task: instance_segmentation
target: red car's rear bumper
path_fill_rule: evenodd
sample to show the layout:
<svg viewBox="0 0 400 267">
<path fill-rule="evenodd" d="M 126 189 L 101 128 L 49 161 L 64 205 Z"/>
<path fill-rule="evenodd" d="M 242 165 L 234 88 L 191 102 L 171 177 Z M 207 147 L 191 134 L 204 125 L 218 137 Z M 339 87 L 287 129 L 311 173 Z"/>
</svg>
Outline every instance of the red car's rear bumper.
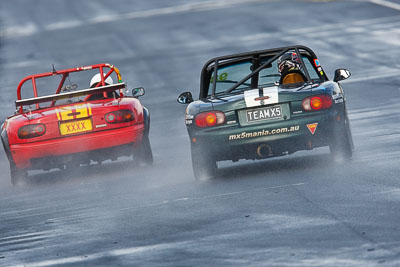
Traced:
<svg viewBox="0 0 400 267">
<path fill-rule="evenodd" d="M 118 146 L 131 143 L 140 143 L 142 140 L 144 129 L 144 124 L 110 130 L 74 136 L 31 143 L 10 145 L 10 149 L 13 160 L 18 168 L 28 168 L 32 166 L 31 159 L 38 158 L 67 155 Z"/>
</svg>

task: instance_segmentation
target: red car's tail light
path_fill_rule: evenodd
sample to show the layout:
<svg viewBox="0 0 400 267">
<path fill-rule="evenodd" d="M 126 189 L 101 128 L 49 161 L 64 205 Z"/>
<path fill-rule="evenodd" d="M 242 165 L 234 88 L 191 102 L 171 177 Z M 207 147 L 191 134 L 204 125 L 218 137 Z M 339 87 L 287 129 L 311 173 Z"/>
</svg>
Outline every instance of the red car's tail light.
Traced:
<svg viewBox="0 0 400 267">
<path fill-rule="evenodd" d="M 307 111 L 311 111 L 327 109 L 331 107 L 332 105 L 332 100 L 331 96 L 327 95 L 316 95 L 318 96 L 313 96 L 305 98 L 302 102 L 302 106 L 303 110 Z"/>
<path fill-rule="evenodd" d="M 119 110 L 111 112 L 110 112 L 105 115 L 105 118 L 107 122 L 112 124 L 117 123 L 129 122 L 134 120 L 134 115 L 132 111 L 133 110 Z"/>
<path fill-rule="evenodd" d="M 202 128 L 214 126 L 224 124 L 226 120 L 226 117 L 224 113 L 220 111 L 207 111 L 209 112 L 205 112 L 198 114 L 195 118 L 195 122 L 196 126 Z"/>
<path fill-rule="evenodd" d="M 23 126 L 18 129 L 18 137 L 21 139 L 26 139 L 41 136 L 46 132 L 46 128 L 44 124 L 34 124 L 32 125 L 27 125 Z"/>
</svg>

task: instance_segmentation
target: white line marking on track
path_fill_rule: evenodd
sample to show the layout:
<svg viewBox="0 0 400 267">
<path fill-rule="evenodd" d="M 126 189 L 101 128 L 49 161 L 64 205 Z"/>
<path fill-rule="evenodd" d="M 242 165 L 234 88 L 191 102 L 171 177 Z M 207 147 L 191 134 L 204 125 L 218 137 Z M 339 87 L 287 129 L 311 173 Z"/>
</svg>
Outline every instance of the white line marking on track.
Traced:
<svg viewBox="0 0 400 267">
<path fill-rule="evenodd" d="M 50 233 L 49 231 L 39 231 L 41 232 L 36 232 L 23 234 L 19 235 L 9 236 L 0 238 L 0 242 L 12 240 L 10 239 L 18 239 L 20 240 L 35 237 L 40 236 L 44 236 Z"/>
<path fill-rule="evenodd" d="M 398 10 L 400 10 L 400 4 L 397 4 L 389 1 L 383 0 L 369 0 L 369 2 L 374 4 L 379 5 L 393 9 Z"/>
<path fill-rule="evenodd" d="M 400 189 L 392 189 L 394 190 L 390 190 L 379 192 L 379 194 L 383 194 L 394 193 L 400 193 Z"/>
<path fill-rule="evenodd" d="M 363 74 L 357 75 L 360 77 L 354 78 L 350 78 L 349 80 L 345 80 L 340 83 L 350 83 L 366 81 L 372 80 L 399 76 L 399 70 L 396 70 L 392 72 L 378 73 L 373 75 L 369 75 Z"/>
<path fill-rule="evenodd" d="M 173 201 L 165 200 L 163 202 L 146 205 L 137 207 L 129 207 L 117 209 L 118 211 L 127 210 L 132 210 L 132 209 L 136 210 L 138 209 L 151 207 L 165 205 L 181 201 L 198 200 L 205 199 L 222 197 L 232 195 L 247 193 L 259 191 L 266 190 L 281 188 L 297 186 L 305 185 L 307 183 L 298 183 L 294 184 L 288 184 L 275 186 L 259 188 L 240 191 L 236 191 L 232 192 L 218 194 L 212 195 L 208 195 L 197 197 L 187 198 L 189 197 L 184 197 L 172 200 Z"/>
<path fill-rule="evenodd" d="M 239 194 L 248 193 L 264 190 L 269 190 L 273 189 L 305 185 L 307 183 L 298 183 L 294 184 L 288 184 L 269 187 L 260 188 L 224 193 L 212 195 L 208 195 L 197 197 L 191 197 L 193 198 L 185 197 L 179 198 L 171 200 L 164 200 L 161 202 L 150 204 L 138 206 L 134 206 L 122 207 L 117 209 L 113 209 L 114 212 L 121 212 L 129 210 L 130 211 L 135 211 L 147 208 L 155 207 L 172 204 L 178 202 L 194 200 L 198 200 L 221 197 Z M 77 214 L 66 216 L 61 217 L 49 218 L 48 221 L 56 222 L 60 221 L 73 219 L 87 217 L 97 217 L 99 212 L 95 212 L 86 212 L 83 214 Z M 29 215 L 25 216 L 25 218 L 28 216 L 37 216 L 38 214 L 33 215 Z"/>
<path fill-rule="evenodd" d="M 295 184 L 289 184 L 276 186 L 268 187 L 253 189 L 245 190 L 241 191 L 237 191 L 219 194 L 206 196 L 200 197 L 191 198 L 191 200 L 197 200 L 210 198 L 221 197 L 226 196 L 239 194 L 252 192 L 266 190 L 281 188 L 288 187 L 299 186 L 307 184 L 305 183 L 297 183 Z"/>
<path fill-rule="evenodd" d="M 77 263 L 81 263 L 80 266 L 84 262 L 100 259 L 105 257 L 120 256 L 135 254 L 150 251 L 156 249 L 163 249 L 171 247 L 175 247 L 175 246 L 185 242 L 179 242 L 175 243 L 143 246 L 133 247 L 112 250 L 95 253 L 90 254 L 86 254 L 78 256 L 68 257 L 58 259 L 39 261 L 38 262 L 24 263 L 16 265 L 12 265 L 12 267 L 42 267 L 56 265 Z"/>
<path fill-rule="evenodd" d="M 22 68 L 29 67 L 41 64 L 42 63 L 38 60 L 27 60 L 23 61 L 9 63 L 7 64 L 7 68 Z"/>
<path fill-rule="evenodd" d="M 162 244 L 145 246 L 133 247 L 111 250 L 89 254 L 85 254 L 77 256 L 46 260 L 42 261 L 26 263 L 22 263 L 17 265 L 13 265 L 13 267 L 42 267 L 55 265 L 70 264 L 77 264 L 84 265 L 83 262 L 91 261 L 100 259 L 106 257 L 112 257 L 129 255 L 148 252 L 149 251 L 157 249 L 165 249 L 178 246 L 177 245 L 183 244 L 186 242 L 178 242 L 176 243 Z M 306 183 L 296 183 L 294 184 L 289 184 L 274 186 L 253 189 L 217 194 L 191 198 L 179 198 L 172 201 L 164 201 L 160 203 L 153 204 L 139 207 L 137 208 L 143 208 L 153 206 L 157 206 L 169 204 L 180 201 L 197 200 L 221 197 L 258 191 L 266 190 L 289 187 L 306 185 Z M 118 210 L 132 209 L 132 207 L 120 209 Z"/>
<path fill-rule="evenodd" d="M 245 4 L 269 2 L 275 2 L 279 0 L 218 0 L 216 1 L 194 2 L 194 3 L 179 5 L 175 6 L 138 11 L 122 14 L 102 15 L 91 18 L 86 21 L 80 21 L 76 20 L 55 22 L 44 27 L 45 31 L 61 30 L 73 28 L 87 25 L 87 23 L 92 24 L 104 23 L 123 20 L 147 18 L 149 17 L 176 14 L 196 12 L 223 9 Z M 26 25 L 8 27 L 0 30 L 0 37 L 11 38 L 33 35 L 41 31 L 34 24 L 30 23 Z M 290 30 L 287 32 L 294 34 L 301 35 L 305 33 L 320 33 L 324 30 L 342 28 L 339 26 L 349 26 L 345 23 L 337 23 L 333 24 L 328 24 L 305 28 Z M 277 33 L 259 33 L 252 35 L 239 37 L 235 37 L 235 41 L 239 40 L 244 41 L 248 41 L 272 38 L 276 36 L 282 36 L 281 32 Z M 360 25 L 364 26 L 372 24 L 377 24 L 386 22 L 390 23 L 393 19 L 397 20 L 399 16 L 391 16 L 393 17 L 376 18 L 357 21 L 353 22 L 356 25 Z M 400 5 L 384 0 L 369 0 L 370 3 L 386 6 L 400 11 Z M 205 42 L 203 46 L 209 46 L 209 42 Z"/>
<path fill-rule="evenodd" d="M 36 34 L 38 31 L 36 24 L 32 23 L 28 23 L 24 25 L 15 26 L 11 26 L 0 30 L 0 38 L 11 37 L 19 37 L 30 36 Z"/>
<path fill-rule="evenodd" d="M 146 10 L 140 11 L 136 11 L 124 14 L 107 15 L 101 16 L 96 17 L 89 20 L 89 22 L 94 24 L 129 19 L 146 18 L 154 16 L 193 12 L 205 11 L 212 10 L 228 8 L 233 6 L 261 2 L 273 2 L 278 0 L 220 0 L 216 1 L 197 2 L 175 6 L 160 8 Z"/>
<path fill-rule="evenodd" d="M 76 20 L 73 20 L 69 21 L 61 21 L 50 24 L 45 27 L 47 31 L 48 30 L 50 31 L 55 30 L 60 30 L 65 29 L 78 27 L 83 24 L 81 21 Z"/>
<path fill-rule="evenodd" d="M 244 5 L 254 3 L 271 2 L 275 2 L 279 0 L 217 0 L 213 1 L 195 2 L 187 4 L 152 9 L 119 14 L 103 15 L 92 18 L 87 21 L 80 21 L 76 20 L 55 22 L 44 27 L 45 31 L 49 31 L 67 29 L 79 27 L 88 24 L 86 23 L 93 24 L 104 23 L 123 20 L 146 18 L 156 16 L 204 11 L 224 9 L 240 5 Z M 4 29 L 0 29 L 0 37 L 14 38 L 24 36 L 30 36 L 39 32 L 39 30 L 35 24 L 30 23 L 30 24 L 18 26 L 12 26 Z"/>
<path fill-rule="evenodd" d="M 209 40 L 198 40 L 185 42 L 185 45 L 189 47 L 199 49 L 197 48 L 208 47 L 218 45 L 224 46 L 228 43 L 234 42 L 259 43 L 265 43 L 266 40 L 273 38 L 283 38 L 291 42 L 298 42 L 299 36 L 304 36 L 310 38 L 314 38 L 321 35 L 321 32 L 324 32 L 324 36 L 343 35 L 343 28 L 348 29 L 354 29 L 355 26 L 362 30 L 358 30 L 358 32 L 353 32 L 350 34 L 359 34 L 368 35 L 369 28 L 388 29 L 393 29 L 393 25 L 399 23 L 400 15 L 393 16 L 380 18 L 366 19 L 354 21 L 350 24 L 347 22 L 336 23 L 292 29 L 288 29 L 282 32 L 271 32 L 257 33 L 239 36 L 220 36 L 219 39 Z M 336 60 L 339 55 L 335 55 Z M 364 34 L 363 31 L 367 32 Z M 383 41 L 388 41 L 384 39 Z"/>
<path fill-rule="evenodd" d="M 31 237 L 22 239 L 12 240 L 1 242 L 0 241 L 0 246 L 2 247 L 11 246 L 15 246 L 17 244 L 21 244 L 22 241 L 24 244 L 29 243 L 33 243 L 42 241 L 45 237 L 39 236 L 33 236 Z"/>
</svg>

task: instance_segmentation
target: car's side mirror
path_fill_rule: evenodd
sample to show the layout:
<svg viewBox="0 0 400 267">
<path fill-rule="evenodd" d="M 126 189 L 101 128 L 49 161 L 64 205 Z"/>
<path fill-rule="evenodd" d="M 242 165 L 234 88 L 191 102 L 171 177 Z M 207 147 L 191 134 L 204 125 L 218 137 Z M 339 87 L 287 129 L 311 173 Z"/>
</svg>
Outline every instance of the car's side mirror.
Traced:
<svg viewBox="0 0 400 267">
<path fill-rule="evenodd" d="M 177 99 L 178 103 L 184 104 L 188 104 L 192 102 L 193 102 L 193 98 L 191 92 L 184 92 L 179 95 Z"/>
<path fill-rule="evenodd" d="M 132 89 L 132 96 L 138 98 L 136 97 L 143 96 L 145 93 L 145 89 L 143 87 L 140 87 Z"/>
<path fill-rule="evenodd" d="M 350 71 L 346 69 L 337 69 L 336 71 L 335 69 L 334 81 L 336 82 L 344 80 L 350 77 L 351 75 Z"/>
</svg>

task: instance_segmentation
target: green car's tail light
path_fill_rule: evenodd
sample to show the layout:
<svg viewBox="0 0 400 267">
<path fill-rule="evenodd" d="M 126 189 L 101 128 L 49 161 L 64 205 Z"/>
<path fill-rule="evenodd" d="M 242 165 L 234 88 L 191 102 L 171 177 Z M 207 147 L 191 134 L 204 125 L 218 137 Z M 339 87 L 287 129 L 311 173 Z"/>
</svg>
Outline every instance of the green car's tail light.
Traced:
<svg viewBox="0 0 400 267">
<path fill-rule="evenodd" d="M 31 125 L 27 125 L 23 126 L 18 129 L 18 137 L 21 139 L 26 139 L 41 136 L 46 133 L 46 128 L 44 124 L 33 124 Z"/>
<path fill-rule="evenodd" d="M 134 115 L 132 111 L 127 109 L 125 110 L 119 110 L 107 113 L 105 116 L 105 118 L 107 122 L 112 124 L 119 123 L 128 122 L 134 120 Z"/>
<path fill-rule="evenodd" d="M 207 111 L 209 112 L 205 112 L 198 114 L 195 118 L 195 122 L 196 126 L 202 128 L 215 126 L 224 124 L 226 120 L 226 117 L 224 113 L 220 111 Z"/>
<path fill-rule="evenodd" d="M 332 105 L 332 100 L 331 96 L 327 95 L 323 94 L 325 95 L 320 95 L 308 97 L 304 99 L 303 98 L 302 105 L 303 110 L 308 111 L 314 111 L 327 109 L 331 107 Z"/>
</svg>

